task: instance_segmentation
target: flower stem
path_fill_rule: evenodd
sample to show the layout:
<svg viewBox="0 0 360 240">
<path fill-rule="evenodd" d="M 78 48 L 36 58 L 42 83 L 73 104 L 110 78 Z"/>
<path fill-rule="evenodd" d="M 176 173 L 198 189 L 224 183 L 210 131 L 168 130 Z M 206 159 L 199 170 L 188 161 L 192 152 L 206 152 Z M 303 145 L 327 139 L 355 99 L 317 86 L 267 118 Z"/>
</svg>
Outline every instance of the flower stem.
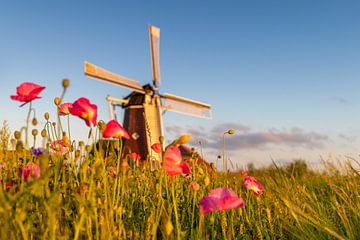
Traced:
<svg viewBox="0 0 360 240">
<path fill-rule="evenodd" d="M 180 227 L 178 214 L 177 207 L 177 202 L 175 196 L 175 181 L 172 182 L 172 186 L 171 190 L 173 203 L 174 208 L 175 220 L 176 226 L 176 230 L 177 238 L 178 240 L 181 239 L 180 232 L 181 234 L 181 230 Z"/>
<path fill-rule="evenodd" d="M 25 147 L 27 150 L 28 146 L 28 135 L 29 123 L 32 107 L 32 101 L 30 101 L 29 104 L 29 109 L 26 120 L 25 135 Z"/>
</svg>

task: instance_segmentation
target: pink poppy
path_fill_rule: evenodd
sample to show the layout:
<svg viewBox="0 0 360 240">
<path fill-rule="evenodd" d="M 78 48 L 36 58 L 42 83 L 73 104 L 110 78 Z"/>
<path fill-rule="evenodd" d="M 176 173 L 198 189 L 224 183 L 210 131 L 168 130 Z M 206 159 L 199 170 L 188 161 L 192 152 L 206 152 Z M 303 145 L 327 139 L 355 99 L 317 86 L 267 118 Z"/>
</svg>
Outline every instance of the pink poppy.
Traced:
<svg viewBox="0 0 360 240">
<path fill-rule="evenodd" d="M 166 151 L 165 154 L 164 158 L 165 158 L 163 166 L 169 176 L 175 176 L 181 174 L 188 174 L 191 172 L 189 167 L 187 163 L 182 159 L 181 153 L 178 147 L 174 146 L 170 146 Z"/>
<path fill-rule="evenodd" d="M 84 120 L 87 126 L 91 127 L 91 123 L 94 127 L 95 126 L 97 121 L 97 107 L 95 104 L 91 104 L 90 101 L 86 98 L 83 97 L 78 99 L 72 104 L 73 105 L 68 107 L 69 111 L 72 115 L 77 116 Z"/>
<path fill-rule="evenodd" d="M 199 184 L 195 182 L 191 182 L 190 184 L 190 188 L 191 188 L 196 191 L 198 191 L 200 189 L 200 185 Z"/>
<path fill-rule="evenodd" d="M 245 186 L 247 190 L 252 190 L 255 196 L 256 195 L 261 195 L 264 190 L 264 188 L 254 177 L 250 176 L 246 176 L 244 180 L 244 186 Z"/>
<path fill-rule="evenodd" d="M 45 88 L 45 87 L 29 82 L 24 82 L 17 87 L 16 90 L 17 95 L 13 95 L 9 97 L 13 100 L 14 100 L 27 103 L 35 99 L 42 98 L 38 96 Z"/>
<path fill-rule="evenodd" d="M 162 149 L 162 145 L 160 143 L 156 143 L 151 146 L 152 150 L 156 152 L 157 153 L 161 153 Z"/>
<path fill-rule="evenodd" d="M 64 103 L 60 105 L 59 108 L 59 114 L 62 115 L 69 115 L 70 113 L 69 108 L 72 107 L 72 103 Z"/>
<path fill-rule="evenodd" d="M 131 152 L 131 157 L 134 162 L 136 162 L 140 161 L 141 157 L 140 154 L 139 154 L 135 152 L 133 152 L 132 154 Z"/>
<path fill-rule="evenodd" d="M 109 169 L 112 177 L 116 177 L 116 169 L 112 166 L 111 165 Z"/>
<path fill-rule="evenodd" d="M 115 120 L 110 120 L 106 125 L 104 130 L 103 131 L 103 137 L 106 138 L 123 138 L 128 139 L 130 138 L 129 135 L 125 129 Z"/>
<path fill-rule="evenodd" d="M 239 208 L 244 206 L 245 204 L 243 199 L 238 197 L 231 189 L 225 188 L 217 188 L 212 190 L 208 196 L 205 196 L 201 199 L 200 204 L 200 209 L 201 213 L 205 214 L 205 215 L 209 213 L 214 211 L 229 210 Z"/>
<path fill-rule="evenodd" d="M 20 178 L 23 178 L 26 183 L 30 178 L 33 178 L 37 180 L 40 179 L 40 167 L 39 165 L 32 162 L 28 162 L 24 167 L 19 169 L 19 173 L 18 173 Z"/>
<path fill-rule="evenodd" d="M 59 140 L 58 140 L 51 142 L 50 146 L 53 151 L 56 155 L 61 156 L 65 154 L 69 153 L 69 148 L 71 144 L 65 142 L 65 141 L 61 139 Z"/>
</svg>

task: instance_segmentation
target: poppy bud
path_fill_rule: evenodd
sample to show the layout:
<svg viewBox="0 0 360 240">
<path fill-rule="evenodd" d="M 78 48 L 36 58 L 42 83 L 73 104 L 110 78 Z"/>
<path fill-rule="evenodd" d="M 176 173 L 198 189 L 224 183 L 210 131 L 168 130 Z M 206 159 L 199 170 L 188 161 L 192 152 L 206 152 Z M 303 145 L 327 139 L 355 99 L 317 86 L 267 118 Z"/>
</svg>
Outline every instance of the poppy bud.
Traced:
<svg viewBox="0 0 360 240">
<path fill-rule="evenodd" d="M 176 142 L 177 145 L 182 145 L 187 143 L 191 138 L 191 136 L 189 135 L 182 135 Z"/>
<path fill-rule="evenodd" d="M 233 134 L 235 133 L 235 130 L 231 129 L 229 131 L 228 129 L 228 134 L 232 135 Z"/>
<path fill-rule="evenodd" d="M 47 111 L 44 115 L 45 120 L 48 120 L 49 118 L 49 113 Z"/>
<path fill-rule="evenodd" d="M 63 88 L 65 88 L 65 89 L 69 87 L 70 82 L 69 79 L 63 79 L 62 84 Z"/>
<path fill-rule="evenodd" d="M 85 147 L 85 151 L 89 153 L 91 150 L 91 146 L 90 145 L 86 145 Z"/>
<path fill-rule="evenodd" d="M 162 144 L 163 144 L 165 140 L 164 136 L 160 136 L 159 138 L 159 142 Z"/>
<path fill-rule="evenodd" d="M 36 118 L 34 117 L 32 121 L 32 125 L 35 126 L 36 126 L 38 122 Z"/>
<path fill-rule="evenodd" d="M 54 100 L 55 105 L 58 105 L 56 106 L 60 105 L 61 101 L 59 97 L 55 97 Z"/>
<path fill-rule="evenodd" d="M 44 139 L 47 135 L 47 133 L 46 129 L 44 129 L 41 131 L 41 135 Z"/>
<path fill-rule="evenodd" d="M 22 134 L 18 131 L 15 131 L 14 134 L 15 139 L 18 139 L 16 140 L 20 139 L 21 135 Z"/>
<path fill-rule="evenodd" d="M 37 129 L 33 129 L 32 131 L 32 135 L 35 137 L 36 135 L 37 137 L 38 131 Z"/>
</svg>

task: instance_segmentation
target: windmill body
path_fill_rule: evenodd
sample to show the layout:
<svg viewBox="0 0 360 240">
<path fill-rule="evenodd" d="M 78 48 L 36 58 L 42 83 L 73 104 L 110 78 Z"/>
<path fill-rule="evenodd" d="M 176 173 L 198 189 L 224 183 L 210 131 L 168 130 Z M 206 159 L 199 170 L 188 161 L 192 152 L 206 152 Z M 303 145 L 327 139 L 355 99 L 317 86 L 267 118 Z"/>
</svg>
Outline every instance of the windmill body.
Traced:
<svg viewBox="0 0 360 240">
<path fill-rule="evenodd" d="M 198 117 L 211 118 L 211 106 L 200 102 L 170 94 L 160 94 L 158 91 L 158 86 L 160 82 L 159 47 L 160 29 L 153 26 L 149 26 L 152 69 L 153 84 L 147 84 L 143 86 L 138 82 L 113 73 L 88 62 L 85 62 L 85 74 L 90 77 L 117 85 L 132 90 L 128 96 L 122 99 L 116 98 L 109 96 L 107 98 L 110 115 L 110 119 L 115 119 L 114 110 L 116 106 L 120 106 L 125 109 L 123 125 L 130 135 L 130 139 L 125 142 L 125 152 L 136 152 L 140 154 L 142 159 L 161 160 L 161 155 L 154 153 L 151 149 L 151 145 L 159 142 L 159 137 L 164 135 L 163 130 L 162 115 L 164 111 L 172 111 L 184 114 L 192 115 Z"/>
</svg>

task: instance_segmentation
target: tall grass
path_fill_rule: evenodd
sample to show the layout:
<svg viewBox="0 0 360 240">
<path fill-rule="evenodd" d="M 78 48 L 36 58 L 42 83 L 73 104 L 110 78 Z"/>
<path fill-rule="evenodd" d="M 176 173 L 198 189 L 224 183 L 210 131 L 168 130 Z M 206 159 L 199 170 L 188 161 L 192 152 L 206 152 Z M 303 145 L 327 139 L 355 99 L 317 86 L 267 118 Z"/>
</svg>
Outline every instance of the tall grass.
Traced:
<svg viewBox="0 0 360 240">
<path fill-rule="evenodd" d="M 32 155 L 28 150 L 14 151 L 6 150 L 0 154 L 2 187 L 0 191 L 0 239 L 166 239 L 360 239 L 360 183 L 359 172 L 355 168 L 356 161 L 345 166 L 345 175 L 328 171 L 321 173 L 314 173 L 310 171 L 297 175 L 287 169 L 274 166 L 270 168 L 254 170 L 250 173 L 262 182 L 266 190 L 264 194 L 255 196 L 244 188 L 242 183 L 243 179 L 239 173 L 231 173 L 227 174 L 209 170 L 205 165 L 197 165 L 194 158 L 190 159 L 192 170 L 191 180 L 182 176 L 169 177 L 160 169 L 151 172 L 149 163 L 139 168 L 126 156 L 117 157 L 114 152 L 106 159 L 101 151 L 97 151 L 93 154 L 82 150 L 83 163 L 78 169 L 74 161 L 68 161 L 65 156 L 58 156 L 47 153 L 37 156 Z M 245 208 L 222 212 L 217 212 L 204 216 L 199 212 L 199 202 L 202 196 L 209 193 L 212 188 L 228 186 L 246 201 Z M 26 182 L 18 176 L 18 169 L 29 161 L 39 163 L 41 168 L 41 176 L 40 180 L 32 179 Z M 127 160 L 130 164 L 128 168 L 119 167 L 116 176 L 112 176 L 109 166 L 121 166 L 121 162 Z M 189 188 L 190 181 L 194 181 L 201 185 L 199 192 Z"/>
</svg>

